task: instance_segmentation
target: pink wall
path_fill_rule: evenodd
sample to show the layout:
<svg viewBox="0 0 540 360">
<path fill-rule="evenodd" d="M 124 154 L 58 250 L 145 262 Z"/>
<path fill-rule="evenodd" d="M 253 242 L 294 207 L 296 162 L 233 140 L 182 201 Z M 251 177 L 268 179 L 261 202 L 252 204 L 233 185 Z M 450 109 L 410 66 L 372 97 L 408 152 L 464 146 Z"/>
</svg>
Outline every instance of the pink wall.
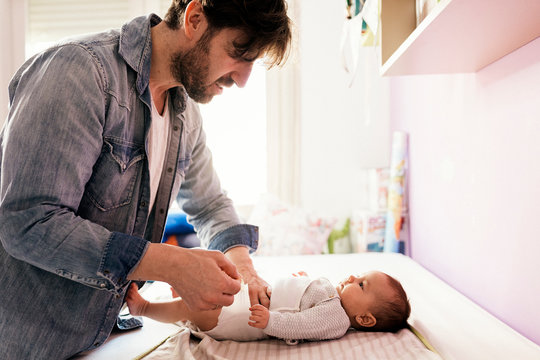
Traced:
<svg viewBox="0 0 540 360">
<path fill-rule="evenodd" d="M 391 129 L 408 131 L 410 137 L 410 179 L 411 255 L 418 262 L 491 313 L 536 343 L 540 344 L 540 50 L 540 37 L 475 74 L 413 76 L 394 77 L 391 81 Z"/>
</svg>

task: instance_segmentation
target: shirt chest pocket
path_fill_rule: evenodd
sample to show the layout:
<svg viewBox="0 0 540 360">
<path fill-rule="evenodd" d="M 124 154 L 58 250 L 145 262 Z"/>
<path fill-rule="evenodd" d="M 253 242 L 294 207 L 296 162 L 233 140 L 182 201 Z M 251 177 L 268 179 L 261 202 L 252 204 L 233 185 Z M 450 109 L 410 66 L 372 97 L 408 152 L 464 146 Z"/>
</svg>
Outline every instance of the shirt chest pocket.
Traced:
<svg viewBox="0 0 540 360">
<path fill-rule="evenodd" d="M 117 139 L 109 138 L 105 138 L 101 154 L 98 160 L 94 166 L 92 177 L 88 183 L 86 190 L 89 198 L 100 210 L 105 211 L 124 206 L 130 203 L 141 180 L 144 160 L 146 158 L 143 146 L 130 143 Z"/>
</svg>

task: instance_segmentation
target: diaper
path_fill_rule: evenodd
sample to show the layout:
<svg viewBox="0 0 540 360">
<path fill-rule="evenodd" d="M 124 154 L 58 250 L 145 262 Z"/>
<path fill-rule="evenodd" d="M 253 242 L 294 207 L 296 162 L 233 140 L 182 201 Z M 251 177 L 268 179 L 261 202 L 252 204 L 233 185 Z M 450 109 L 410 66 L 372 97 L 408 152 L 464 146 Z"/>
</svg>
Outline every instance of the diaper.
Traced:
<svg viewBox="0 0 540 360">
<path fill-rule="evenodd" d="M 204 333 L 217 340 L 251 341 L 255 340 L 265 339 L 269 337 L 264 333 L 262 329 L 256 328 L 248 325 L 249 317 L 251 313 L 249 309 L 251 305 L 250 304 L 248 286 L 243 284 L 240 291 L 235 295 L 233 304 L 227 307 L 223 307 L 219 316 L 217 326 L 210 330 L 205 332 Z"/>
<path fill-rule="evenodd" d="M 305 291 L 312 281 L 309 277 L 303 276 L 297 277 L 287 277 L 278 279 L 272 287 L 270 306 L 269 310 L 279 312 L 295 312 L 300 311 L 300 302 Z"/>
<path fill-rule="evenodd" d="M 235 295 L 233 304 L 227 307 L 223 307 L 219 316 L 217 326 L 210 330 L 204 333 L 217 340 L 252 341 L 270 338 L 262 330 L 248 325 L 250 313 L 250 304 L 249 293 L 247 284 L 242 284 L 241 290 Z M 270 305 L 270 311 L 287 312 L 294 312 L 299 311 L 301 298 L 312 280 L 306 277 L 292 277 L 280 279 L 272 286 L 272 291 Z"/>
</svg>

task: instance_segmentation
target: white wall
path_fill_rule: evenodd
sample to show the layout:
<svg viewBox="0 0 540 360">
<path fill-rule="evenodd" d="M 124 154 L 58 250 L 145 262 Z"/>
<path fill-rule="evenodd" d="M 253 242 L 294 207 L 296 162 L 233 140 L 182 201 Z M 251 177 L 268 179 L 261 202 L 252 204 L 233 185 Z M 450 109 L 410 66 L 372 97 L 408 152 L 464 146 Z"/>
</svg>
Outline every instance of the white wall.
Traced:
<svg viewBox="0 0 540 360">
<path fill-rule="evenodd" d="M 389 80 L 378 75 L 378 54 L 376 48 L 368 47 L 362 49 L 358 75 L 353 85 L 349 88 L 350 77 L 344 69 L 340 52 L 340 42 L 345 16 L 345 2 L 316 0 L 302 0 L 301 4 L 299 33 L 301 113 L 301 152 L 300 156 L 301 172 L 301 205 L 310 210 L 321 211 L 331 216 L 344 217 L 350 216 L 351 211 L 367 206 L 364 190 L 365 182 L 362 169 L 370 167 L 381 167 L 389 165 Z"/>
<path fill-rule="evenodd" d="M 0 0 L 0 49 L 3 49 L 0 53 L 0 128 L 2 127 L 8 112 L 8 94 L 7 87 L 11 78 L 17 69 L 24 61 L 24 37 L 26 22 L 25 1 L 7 0 Z"/>
</svg>

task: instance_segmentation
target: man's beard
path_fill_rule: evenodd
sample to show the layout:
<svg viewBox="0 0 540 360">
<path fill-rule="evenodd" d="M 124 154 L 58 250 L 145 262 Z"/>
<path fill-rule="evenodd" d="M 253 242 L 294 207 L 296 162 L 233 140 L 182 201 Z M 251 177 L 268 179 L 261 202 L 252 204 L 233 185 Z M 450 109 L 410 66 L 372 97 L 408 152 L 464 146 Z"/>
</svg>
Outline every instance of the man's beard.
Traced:
<svg viewBox="0 0 540 360">
<path fill-rule="evenodd" d="M 208 30 L 205 33 L 193 48 L 184 53 L 180 52 L 174 53 L 171 57 L 171 72 L 176 81 L 181 83 L 184 87 L 189 97 L 199 103 L 208 103 L 214 96 L 207 93 L 208 89 L 214 84 L 205 85 L 208 80 L 209 68 L 209 44 L 215 32 Z"/>
</svg>

